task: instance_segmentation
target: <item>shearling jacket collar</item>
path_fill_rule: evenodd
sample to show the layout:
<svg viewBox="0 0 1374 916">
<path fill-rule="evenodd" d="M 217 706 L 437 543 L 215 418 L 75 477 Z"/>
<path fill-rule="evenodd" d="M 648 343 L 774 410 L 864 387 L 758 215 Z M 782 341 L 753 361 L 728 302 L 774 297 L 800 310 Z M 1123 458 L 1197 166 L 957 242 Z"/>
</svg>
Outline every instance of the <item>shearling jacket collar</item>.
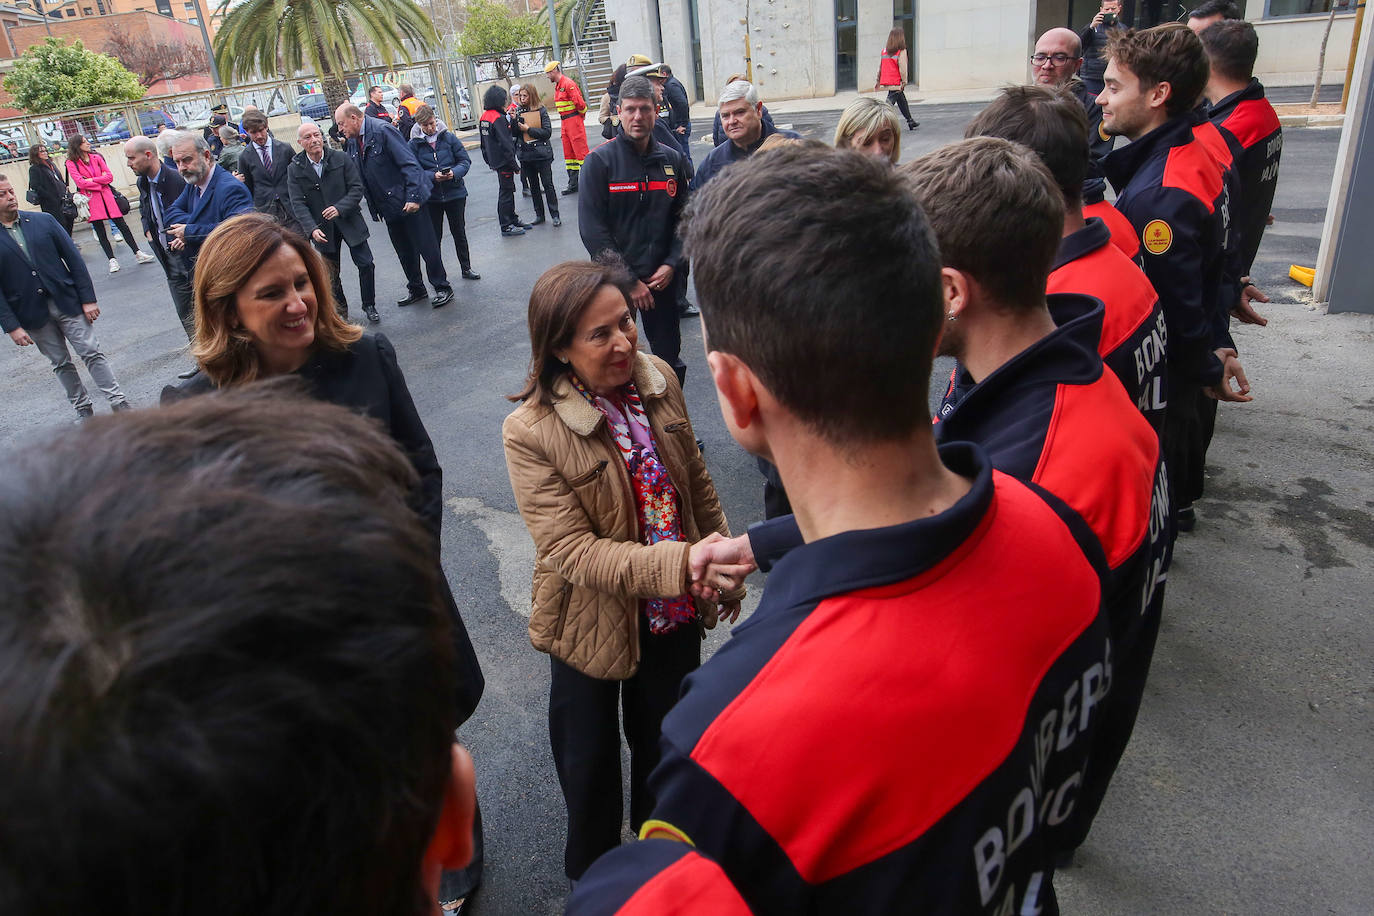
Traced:
<svg viewBox="0 0 1374 916">
<path fill-rule="evenodd" d="M 561 420 L 576 434 L 583 437 L 591 435 L 605 418 L 603 414 L 576 392 L 566 374 L 554 384 L 554 410 Z M 641 398 L 658 398 L 663 396 L 667 387 L 665 378 L 643 352 L 636 351 L 632 380 Z"/>
</svg>

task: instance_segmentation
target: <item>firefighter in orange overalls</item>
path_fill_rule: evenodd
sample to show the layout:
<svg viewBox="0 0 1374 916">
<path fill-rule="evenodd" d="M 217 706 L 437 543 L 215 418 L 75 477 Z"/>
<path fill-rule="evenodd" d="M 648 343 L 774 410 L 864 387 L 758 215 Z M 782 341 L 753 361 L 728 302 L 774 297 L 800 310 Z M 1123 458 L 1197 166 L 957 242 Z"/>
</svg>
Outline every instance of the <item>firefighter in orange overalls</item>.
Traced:
<svg viewBox="0 0 1374 916">
<path fill-rule="evenodd" d="M 560 118 L 560 125 L 568 184 L 562 192 L 565 196 L 577 193 L 581 166 L 588 153 L 588 146 L 584 118 L 587 106 L 576 82 L 562 73 L 560 61 L 551 61 L 545 67 L 545 72 L 555 88 L 554 99 Z"/>
</svg>

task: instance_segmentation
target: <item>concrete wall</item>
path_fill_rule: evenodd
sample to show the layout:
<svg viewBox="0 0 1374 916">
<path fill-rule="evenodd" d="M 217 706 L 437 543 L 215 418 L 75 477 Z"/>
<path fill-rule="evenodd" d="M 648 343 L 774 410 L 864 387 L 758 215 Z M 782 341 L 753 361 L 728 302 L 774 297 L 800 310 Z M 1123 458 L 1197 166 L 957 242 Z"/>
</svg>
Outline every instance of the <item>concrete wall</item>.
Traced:
<svg viewBox="0 0 1374 916">
<path fill-rule="evenodd" d="M 880 64 L 880 56 L 885 47 L 888 34 L 895 23 L 892 14 L 893 3 L 889 0 L 859 0 L 857 28 L 857 86 L 860 92 L 871 90 L 876 80 Z M 914 49 L 908 49 L 908 65 L 914 56 Z M 917 32 L 920 28 L 918 6 Z"/>
<path fill-rule="evenodd" d="M 919 86 L 923 92 L 997 87 L 1009 83 L 1023 83 L 1028 75 L 1028 57 L 1034 41 L 1035 3 L 1024 0 L 922 0 L 919 9 Z"/>
<path fill-rule="evenodd" d="M 1267 86 L 1311 85 L 1315 76 L 1320 45 L 1328 16 L 1268 20 L 1252 20 L 1259 39 L 1259 51 L 1254 74 Z M 1354 14 L 1337 15 L 1332 25 L 1323 73 L 1323 83 L 1343 82 L 1353 34 Z M 1252 0 L 1248 13 L 1263 12 L 1262 0 Z"/>
</svg>

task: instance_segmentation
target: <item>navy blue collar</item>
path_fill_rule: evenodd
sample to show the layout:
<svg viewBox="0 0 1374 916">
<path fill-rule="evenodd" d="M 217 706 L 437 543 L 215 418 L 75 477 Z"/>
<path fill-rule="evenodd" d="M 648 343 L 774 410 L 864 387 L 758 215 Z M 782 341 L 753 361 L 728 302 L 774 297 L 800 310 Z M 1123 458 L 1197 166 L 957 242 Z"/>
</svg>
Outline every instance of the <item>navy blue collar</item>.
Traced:
<svg viewBox="0 0 1374 916">
<path fill-rule="evenodd" d="M 1263 86 L 1258 79 L 1252 77 L 1250 83 L 1243 89 L 1225 97 L 1209 108 L 1209 116 L 1214 119 L 1223 119 L 1242 101 L 1264 99 L 1265 95 Z"/>
<path fill-rule="evenodd" d="M 947 468 L 973 481 L 970 491 L 947 510 L 935 516 L 888 527 L 850 531 L 817 540 L 792 549 L 773 567 L 760 610 L 741 627 L 790 608 L 814 604 L 827 597 L 904 581 L 933 568 L 964 543 L 986 516 L 993 499 L 992 464 L 983 450 L 970 442 L 940 446 L 939 455 Z"/>
<path fill-rule="evenodd" d="M 1142 137 L 1108 154 L 1102 161 L 1103 172 L 1119 193 L 1146 161 L 1170 148 L 1187 144 L 1193 140 L 1192 126 L 1194 122 L 1194 112 L 1190 111 L 1175 116 Z"/>
<path fill-rule="evenodd" d="M 1101 218 L 1093 217 L 1086 220 L 1086 226 L 1063 238 L 1050 271 L 1057 270 L 1066 264 L 1097 250 L 1110 242 L 1110 230 Z"/>
<path fill-rule="evenodd" d="M 1032 386 L 1048 384 L 1088 384 L 1098 380 L 1103 370 L 1103 363 L 1097 351 L 1106 310 L 1100 299 L 1076 293 L 1058 293 L 1047 295 L 1047 305 L 1057 328 L 996 369 L 980 382 L 975 382 L 961 364 L 958 369 L 954 389 L 958 394 L 955 405 L 936 427 L 936 435 L 943 440 L 958 436 L 958 418 L 962 415 L 981 416 L 995 407 L 981 407 L 985 403 L 1013 403 Z"/>
</svg>

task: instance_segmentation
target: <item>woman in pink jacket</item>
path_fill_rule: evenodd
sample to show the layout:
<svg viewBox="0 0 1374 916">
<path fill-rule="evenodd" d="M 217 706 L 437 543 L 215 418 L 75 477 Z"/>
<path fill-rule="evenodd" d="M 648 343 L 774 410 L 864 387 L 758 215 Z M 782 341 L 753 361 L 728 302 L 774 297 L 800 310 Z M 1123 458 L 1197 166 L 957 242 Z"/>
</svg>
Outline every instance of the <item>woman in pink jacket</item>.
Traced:
<svg viewBox="0 0 1374 916">
<path fill-rule="evenodd" d="M 110 188 L 114 178 L 104 158 L 92 150 L 89 138 L 78 134 L 68 143 L 66 168 L 69 176 L 80 192 L 89 198 L 89 220 L 105 254 L 109 259 L 109 272 L 116 272 L 121 269 L 106 232 L 105 221 L 113 221 L 140 264 L 151 263 L 154 256 L 140 250 L 135 236 L 129 228 Z"/>
</svg>

